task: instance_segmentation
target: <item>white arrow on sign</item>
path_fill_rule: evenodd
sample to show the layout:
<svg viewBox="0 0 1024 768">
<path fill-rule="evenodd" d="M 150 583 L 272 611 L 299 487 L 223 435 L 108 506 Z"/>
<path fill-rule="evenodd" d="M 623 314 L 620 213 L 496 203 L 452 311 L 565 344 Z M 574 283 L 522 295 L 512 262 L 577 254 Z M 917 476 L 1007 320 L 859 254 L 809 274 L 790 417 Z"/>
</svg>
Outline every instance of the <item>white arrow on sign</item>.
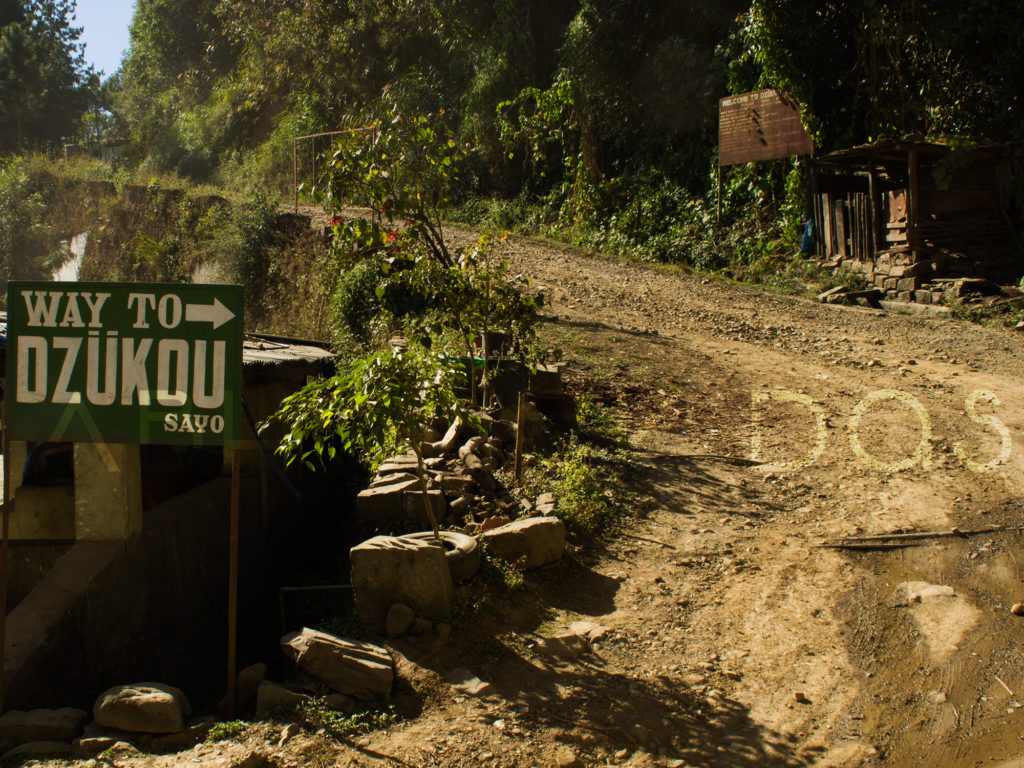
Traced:
<svg viewBox="0 0 1024 768">
<path fill-rule="evenodd" d="M 213 305 L 197 304 L 186 304 L 186 320 L 190 322 L 210 322 L 214 331 L 234 318 L 236 316 L 215 297 Z"/>
</svg>

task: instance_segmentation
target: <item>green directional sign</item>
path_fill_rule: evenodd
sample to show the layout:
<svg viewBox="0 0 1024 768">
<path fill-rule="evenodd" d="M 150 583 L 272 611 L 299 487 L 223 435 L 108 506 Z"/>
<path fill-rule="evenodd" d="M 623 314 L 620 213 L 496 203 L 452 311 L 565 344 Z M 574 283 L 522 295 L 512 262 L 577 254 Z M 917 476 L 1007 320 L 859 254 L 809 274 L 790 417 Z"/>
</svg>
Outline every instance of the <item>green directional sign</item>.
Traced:
<svg viewBox="0 0 1024 768">
<path fill-rule="evenodd" d="M 114 442 L 190 445 L 217 445 L 238 441 L 240 433 L 243 309 L 242 286 L 115 283 L 10 282 L 7 295 L 7 426 L 11 439 L 33 441 Z"/>
</svg>

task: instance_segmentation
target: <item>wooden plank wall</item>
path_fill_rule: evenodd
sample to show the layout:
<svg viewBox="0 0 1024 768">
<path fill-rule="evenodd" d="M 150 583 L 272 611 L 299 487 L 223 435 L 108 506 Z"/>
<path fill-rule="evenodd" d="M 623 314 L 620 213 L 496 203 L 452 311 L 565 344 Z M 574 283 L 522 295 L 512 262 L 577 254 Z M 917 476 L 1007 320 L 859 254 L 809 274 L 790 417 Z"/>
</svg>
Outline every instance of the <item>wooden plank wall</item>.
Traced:
<svg viewBox="0 0 1024 768">
<path fill-rule="evenodd" d="M 856 260 L 866 262 L 875 260 L 879 247 L 879 240 L 884 238 L 876 235 L 876 228 L 881 226 L 876 213 L 882 206 L 882 199 L 877 200 L 873 207 L 871 196 L 866 192 L 847 191 L 836 193 L 821 192 L 816 196 L 815 213 L 821 223 L 819 227 L 822 242 L 821 256 L 828 259 Z"/>
</svg>

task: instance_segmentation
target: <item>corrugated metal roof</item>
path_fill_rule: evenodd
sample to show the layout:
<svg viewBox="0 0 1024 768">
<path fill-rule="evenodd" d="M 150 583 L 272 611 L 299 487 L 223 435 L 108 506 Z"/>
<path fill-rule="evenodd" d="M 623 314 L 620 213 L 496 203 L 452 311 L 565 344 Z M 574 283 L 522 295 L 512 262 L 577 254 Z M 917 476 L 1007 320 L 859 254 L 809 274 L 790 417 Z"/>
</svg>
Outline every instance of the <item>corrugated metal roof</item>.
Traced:
<svg viewBox="0 0 1024 768">
<path fill-rule="evenodd" d="M 328 362 L 334 357 L 327 342 L 259 334 L 246 334 L 243 343 L 243 365 L 284 365 L 292 363 L 319 363 Z M 0 348 L 6 347 L 7 331 L 7 313 L 0 310 Z"/>
<path fill-rule="evenodd" d="M 334 356 L 325 342 L 259 334 L 247 334 L 243 342 L 243 365 L 283 365 L 293 363 L 320 363 L 330 361 Z"/>
<path fill-rule="evenodd" d="M 868 166 L 877 164 L 894 163 L 906 164 L 910 150 L 916 149 L 924 160 L 942 158 L 954 150 L 946 143 L 919 141 L 884 139 L 869 144 L 859 145 L 835 151 L 815 158 L 815 163 L 820 166 L 833 165 Z M 998 156 L 1008 151 L 1013 146 L 1008 144 L 981 144 L 961 149 L 975 156 Z"/>
</svg>

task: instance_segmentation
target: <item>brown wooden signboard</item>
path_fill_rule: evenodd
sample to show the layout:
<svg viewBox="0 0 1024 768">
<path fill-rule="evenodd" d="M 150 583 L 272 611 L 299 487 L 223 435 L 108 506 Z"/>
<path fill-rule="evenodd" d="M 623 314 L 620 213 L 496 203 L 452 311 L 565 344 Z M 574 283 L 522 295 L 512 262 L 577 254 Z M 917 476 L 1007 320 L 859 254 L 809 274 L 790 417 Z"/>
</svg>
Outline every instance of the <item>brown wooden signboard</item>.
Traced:
<svg viewBox="0 0 1024 768">
<path fill-rule="evenodd" d="M 813 155 L 815 145 L 802 125 L 798 107 L 792 100 L 773 90 L 763 90 L 720 99 L 719 150 L 719 165 L 726 166 L 749 162 L 780 159 L 796 155 Z"/>
</svg>

